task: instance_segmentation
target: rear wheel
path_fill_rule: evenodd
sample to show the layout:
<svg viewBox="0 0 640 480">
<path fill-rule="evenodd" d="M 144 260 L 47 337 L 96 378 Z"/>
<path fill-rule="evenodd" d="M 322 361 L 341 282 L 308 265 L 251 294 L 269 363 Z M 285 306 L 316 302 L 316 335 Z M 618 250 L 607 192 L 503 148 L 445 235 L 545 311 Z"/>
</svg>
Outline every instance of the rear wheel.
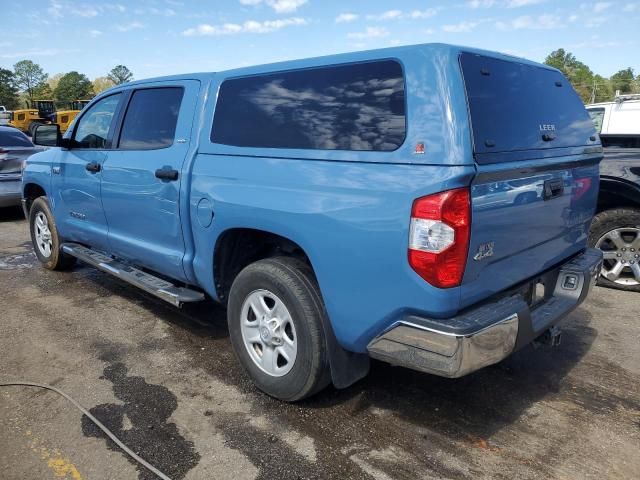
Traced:
<svg viewBox="0 0 640 480">
<path fill-rule="evenodd" d="M 629 208 L 621 208 L 602 211 L 595 216 L 591 226 L 589 241 L 590 245 L 603 251 L 604 260 L 598 284 L 623 290 L 640 292 L 640 210 Z"/>
<path fill-rule="evenodd" d="M 234 280 L 229 296 L 228 311 L 228 320 L 230 336 L 235 353 L 257 387 L 269 395 L 285 401 L 296 401 L 312 395 L 328 385 L 330 376 L 323 325 L 324 309 L 316 282 L 309 267 L 302 261 L 287 257 L 277 257 L 258 261 L 246 267 Z"/>
<path fill-rule="evenodd" d="M 44 267 L 50 270 L 62 270 L 70 268 L 75 264 L 75 258 L 71 256 L 64 254 L 61 249 L 61 244 L 57 229 L 52 215 L 49 206 L 47 197 L 42 196 L 33 201 L 29 213 L 29 219 L 31 238 L 37 258 L 42 263 Z"/>
</svg>

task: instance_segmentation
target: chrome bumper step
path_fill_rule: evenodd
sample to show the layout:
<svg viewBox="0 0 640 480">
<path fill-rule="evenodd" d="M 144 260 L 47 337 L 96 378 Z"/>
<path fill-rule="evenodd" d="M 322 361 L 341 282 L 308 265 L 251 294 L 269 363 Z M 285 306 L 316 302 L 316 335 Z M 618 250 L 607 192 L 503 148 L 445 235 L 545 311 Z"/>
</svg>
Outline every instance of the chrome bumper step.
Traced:
<svg viewBox="0 0 640 480">
<path fill-rule="evenodd" d="M 72 256 L 104 272 L 108 273 L 161 299 L 179 307 L 184 303 L 201 301 L 205 299 L 204 293 L 184 287 L 177 286 L 172 283 L 116 260 L 104 254 L 75 243 L 63 243 L 62 248 L 63 252 Z"/>
</svg>

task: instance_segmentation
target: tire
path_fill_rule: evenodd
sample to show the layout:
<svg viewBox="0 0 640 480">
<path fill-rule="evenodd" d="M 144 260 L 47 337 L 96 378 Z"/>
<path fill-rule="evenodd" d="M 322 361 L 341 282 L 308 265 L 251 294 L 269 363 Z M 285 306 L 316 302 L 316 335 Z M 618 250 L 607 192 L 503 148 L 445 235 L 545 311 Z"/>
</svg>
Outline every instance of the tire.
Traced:
<svg viewBox="0 0 640 480">
<path fill-rule="evenodd" d="M 598 285 L 629 291 L 640 292 L 640 210 L 632 208 L 617 208 L 599 212 L 592 221 L 589 237 L 589 246 L 601 249 L 604 253 L 605 257 L 603 269 L 598 279 Z M 623 261 L 622 270 L 616 279 L 616 264 Z"/>
<path fill-rule="evenodd" d="M 292 402 L 311 396 L 326 387 L 330 381 L 330 371 L 323 323 L 327 317 L 317 284 L 310 268 L 302 261 L 288 257 L 275 257 L 258 261 L 244 268 L 235 279 L 230 290 L 227 316 L 231 341 L 235 354 L 258 388 L 267 394 L 281 400 Z M 291 356 L 291 344 L 295 345 L 295 353 Z M 290 363 L 286 357 L 294 357 Z M 274 361 L 268 362 L 270 354 Z M 255 312 L 252 305 L 258 305 Z"/>
<path fill-rule="evenodd" d="M 75 264 L 76 258 L 63 253 L 61 249 L 61 243 L 53 216 L 50 210 L 47 197 L 43 196 L 37 198 L 32 204 L 29 213 L 29 221 L 31 237 L 35 253 L 38 259 L 46 269 L 53 270 L 65 270 L 70 268 Z"/>
</svg>

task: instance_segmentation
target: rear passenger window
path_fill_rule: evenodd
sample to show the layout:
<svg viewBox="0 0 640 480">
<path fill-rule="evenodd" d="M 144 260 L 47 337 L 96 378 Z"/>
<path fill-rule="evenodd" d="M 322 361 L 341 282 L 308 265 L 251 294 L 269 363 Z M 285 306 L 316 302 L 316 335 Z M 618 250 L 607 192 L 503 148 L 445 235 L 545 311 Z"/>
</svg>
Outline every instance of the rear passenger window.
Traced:
<svg viewBox="0 0 640 480">
<path fill-rule="evenodd" d="M 240 147 L 374 151 L 394 151 L 403 143 L 406 131 L 404 78 L 400 63 L 390 60 L 317 68 L 232 79 L 223 82 L 220 88 L 211 135 L 211 142 Z"/>
<path fill-rule="evenodd" d="M 136 90 L 133 94 L 129 103 L 124 120 L 120 137 L 119 147 L 123 149 L 135 149 L 140 150 L 164 148 L 173 144 L 178 116 L 183 94 L 183 89 L 178 87 L 170 87 L 168 88 L 157 88 Z"/>
</svg>

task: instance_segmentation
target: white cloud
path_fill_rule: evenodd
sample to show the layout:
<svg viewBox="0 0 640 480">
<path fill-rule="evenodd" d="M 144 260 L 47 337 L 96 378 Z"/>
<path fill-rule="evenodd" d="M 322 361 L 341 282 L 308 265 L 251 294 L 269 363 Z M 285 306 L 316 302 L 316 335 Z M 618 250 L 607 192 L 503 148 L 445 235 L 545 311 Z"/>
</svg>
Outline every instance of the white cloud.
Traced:
<svg viewBox="0 0 640 480">
<path fill-rule="evenodd" d="M 78 50 L 72 50 L 68 49 L 66 50 L 58 49 L 28 49 L 30 50 L 11 52 L 13 53 L 0 53 L 0 58 L 8 59 L 21 58 L 26 58 L 38 56 L 56 56 L 75 52 Z"/>
<path fill-rule="evenodd" d="M 275 12 L 280 13 L 290 13 L 295 12 L 298 8 L 307 3 L 307 0 L 239 0 L 242 5 L 251 6 L 256 6 L 263 3 L 272 8 Z"/>
<path fill-rule="evenodd" d="M 265 21 L 249 20 L 241 24 L 229 23 L 218 25 L 202 24 L 192 28 L 183 31 L 181 35 L 188 36 L 214 36 L 245 33 L 268 33 L 290 26 L 298 26 L 308 24 L 305 19 L 297 17 Z"/>
<path fill-rule="evenodd" d="M 403 15 L 401 10 L 390 10 L 384 12 L 380 14 L 370 14 L 365 17 L 369 20 L 381 21 L 397 19 Z"/>
<path fill-rule="evenodd" d="M 305 0 L 266 0 L 266 3 L 278 13 L 289 13 L 294 12 L 301 6 L 308 2 Z"/>
<path fill-rule="evenodd" d="M 517 8 L 534 5 L 546 2 L 548 0 L 509 0 L 507 4 L 508 9 L 509 8 Z"/>
<path fill-rule="evenodd" d="M 175 16 L 176 14 L 175 10 L 171 8 L 162 8 L 160 9 L 158 8 L 153 7 L 148 9 L 148 12 L 153 15 L 164 16 L 168 17 Z"/>
<path fill-rule="evenodd" d="M 472 31 L 480 22 L 463 21 L 456 24 L 451 24 L 445 25 L 441 28 L 444 32 L 453 33 L 467 33 Z"/>
<path fill-rule="evenodd" d="M 596 4 L 595 2 L 593 9 L 594 13 L 601 13 L 611 7 L 614 4 L 611 2 L 597 2 Z"/>
<path fill-rule="evenodd" d="M 640 3 L 638 2 L 634 2 L 636 3 L 628 3 L 624 6 L 623 11 L 626 12 L 635 12 L 636 10 L 640 10 Z"/>
<path fill-rule="evenodd" d="M 436 8 L 429 8 L 425 10 L 415 10 L 410 13 L 410 17 L 413 19 L 423 19 L 432 17 L 436 15 L 438 11 Z"/>
<path fill-rule="evenodd" d="M 123 25 L 120 25 L 116 27 L 118 31 L 125 32 L 137 29 L 141 29 L 145 27 L 145 25 L 140 22 L 136 21 Z"/>
<path fill-rule="evenodd" d="M 367 27 L 365 31 L 361 32 L 352 32 L 347 34 L 348 38 L 359 40 L 378 38 L 384 37 L 389 35 L 389 32 L 385 28 L 377 27 Z"/>
<path fill-rule="evenodd" d="M 564 26 L 559 16 L 548 14 L 536 16 L 523 15 L 505 22 L 506 21 L 500 21 L 496 22 L 496 27 L 500 30 L 521 30 L 525 29 L 542 30 L 546 30 L 560 28 Z"/>
<path fill-rule="evenodd" d="M 50 2 L 50 6 L 48 7 L 47 11 L 50 16 L 54 18 L 61 18 L 63 15 L 62 10 L 63 12 L 63 5 L 59 2 L 55 0 L 51 0 Z"/>
<path fill-rule="evenodd" d="M 337 16 L 335 20 L 336 23 L 346 23 L 354 21 L 358 19 L 359 15 L 358 14 L 348 13 L 342 13 Z"/>
<path fill-rule="evenodd" d="M 94 29 L 89 31 L 89 35 L 94 38 L 96 38 L 102 35 L 103 33 L 102 31 Z"/>
<path fill-rule="evenodd" d="M 493 0 L 471 0 L 467 2 L 467 6 L 474 9 L 479 8 L 489 8 L 495 5 L 497 1 Z"/>
<path fill-rule="evenodd" d="M 87 5 L 81 5 L 77 6 L 73 6 L 70 10 L 70 13 L 79 16 L 86 18 L 91 18 L 96 17 L 99 13 L 97 9 L 91 6 Z"/>
</svg>

